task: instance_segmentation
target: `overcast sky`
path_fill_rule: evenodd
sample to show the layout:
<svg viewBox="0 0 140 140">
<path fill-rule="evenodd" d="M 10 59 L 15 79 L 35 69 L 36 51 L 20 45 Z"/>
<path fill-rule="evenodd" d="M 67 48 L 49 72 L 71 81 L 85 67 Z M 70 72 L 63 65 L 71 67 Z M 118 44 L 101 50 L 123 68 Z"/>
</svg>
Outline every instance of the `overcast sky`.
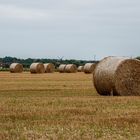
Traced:
<svg viewBox="0 0 140 140">
<path fill-rule="evenodd" d="M 134 57 L 140 55 L 140 0 L 0 0 L 0 57 L 9 56 L 14 56 L 20 58 L 57 58 L 62 56 L 66 59 L 83 59 L 92 60 L 96 55 L 96 59 L 100 59 L 104 57 L 112 55 L 123 56 L 130 56 Z"/>
</svg>

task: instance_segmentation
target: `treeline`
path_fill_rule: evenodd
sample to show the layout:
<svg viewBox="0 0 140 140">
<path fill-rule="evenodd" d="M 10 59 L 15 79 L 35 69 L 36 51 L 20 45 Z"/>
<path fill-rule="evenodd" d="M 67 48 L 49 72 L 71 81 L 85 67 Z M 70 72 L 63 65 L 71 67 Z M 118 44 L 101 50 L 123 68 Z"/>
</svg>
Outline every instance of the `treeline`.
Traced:
<svg viewBox="0 0 140 140">
<path fill-rule="evenodd" d="M 139 56 L 136 58 L 140 60 L 140 56 Z"/>
<path fill-rule="evenodd" d="M 21 63 L 24 67 L 25 68 L 29 68 L 31 64 L 31 63 L 36 62 L 48 63 L 52 63 L 57 67 L 61 64 L 74 64 L 78 66 L 83 65 L 86 63 L 90 63 L 89 62 L 93 63 L 97 63 L 99 61 L 95 61 L 79 60 L 70 59 L 72 60 L 55 59 L 45 59 L 47 58 L 39 59 L 35 59 L 29 58 L 25 59 L 21 59 L 14 57 L 7 56 L 3 58 L 0 58 L 0 67 L 5 68 L 9 68 L 10 64 L 13 63 Z"/>
<path fill-rule="evenodd" d="M 94 61 L 93 59 L 93 61 L 81 60 L 77 60 L 71 59 L 71 60 L 55 59 L 49 59 L 45 58 L 39 59 L 35 59 L 29 58 L 25 59 L 21 59 L 14 57 L 7 56 L 3 58 L 0 58 L 0 67 L 3 68 L 9 68 L 10 64 L 13 63 L 21 63 L 24 67 L 25 68 L 29 68 L 31 64 L 31 63 L 36 62 L 48 63 L 52 63 L 57 67 L 61 64 L 74 64 L 78 66 L 83 65 L 87 63 L 98 63 L 98 61 Z M 140 56 L 138 57 L 136 58 L 140 60 Z"/>
</svg>

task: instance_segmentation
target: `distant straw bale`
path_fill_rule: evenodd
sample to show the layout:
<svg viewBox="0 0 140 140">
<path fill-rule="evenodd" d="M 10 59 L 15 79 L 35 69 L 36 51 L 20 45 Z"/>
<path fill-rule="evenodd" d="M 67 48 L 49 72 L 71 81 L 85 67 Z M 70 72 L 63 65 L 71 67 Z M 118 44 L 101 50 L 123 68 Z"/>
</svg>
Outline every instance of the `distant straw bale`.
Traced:
<svg viewBox="0 0 140 140">
<path fill-rule="evenodd" d="M 83 72 L 84 70 L 84 66 L 79 66 L 77 70 L 79 71 L 77 72 Z"/>
<path fill-rule="evenodd" d="M 66 64 L 61 64 L 58 69 L 58 70 L 60 73 L 64 73 L 65 72 Z"/>
<path fill-rule="evenodd" d="M 84 72 L 88 74 L 93 73 L 93 72 L 95 68 L 96 64 L 92 63 L 86 63 L 84 67 Z"/>
<path fill-rule="evenodd" d="M 44 64 L 46 74 L 47 73 L 53 73 L 55 71 L 55 67 L 54 64 L 50 63 L 45 63 L 47 64 Z"/>
<path fill-rule="evenodd" d="M 107 57 L 98 63 L 96 67 L 93 75 L 93 79 L 94 85 L 97 91 L 100 95 L 118 95 L 122 96 L 133 95 L 140 95 L 140 61 L 135 59 L 131 59 L 124 57 Z"/>
<path fill-rule="evenodd" d="M 66 64 L 65 71 L 68 73 L 76 73 L 77 71 L 77 66 L 73 64 L 68 64 L 67 66 Z"/>
<path fill-rule="evenodd" d="M 41 63 L 32 63 L 30 67 L 30 72 L 33 73 L 44 73 L 45 72 L 45 68 L 43 64 Z"/>
<path fill-rule="evenodd" d="M 23 65 L 18 63 L 12 63 L 10 66 L 10 72 L 13 73 L 19 73 L 23 72 Z"/>
</svg>

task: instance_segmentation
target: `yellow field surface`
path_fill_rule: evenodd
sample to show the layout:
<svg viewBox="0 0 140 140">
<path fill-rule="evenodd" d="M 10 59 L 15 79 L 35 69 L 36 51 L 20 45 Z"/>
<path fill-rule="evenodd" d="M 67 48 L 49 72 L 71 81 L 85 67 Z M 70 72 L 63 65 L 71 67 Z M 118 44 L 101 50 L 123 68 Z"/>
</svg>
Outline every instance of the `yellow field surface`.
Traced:
<svg viewBox="0 0 140 140">
<path fill-rule="evenodd" d="M 92 75 L 90 74 L 79 73 L 71 74 L 66 73 L 64 74 L 57 73 L 49 74 L 31 74 L 27 72 L 25 73 L 17 74 L 6 72 L 0 72 L 0 140 L 45 140 L 97 140 L 95 139 L 104 140 L 140 140 L 140 97 L 107 97 L 101 96 L 97 94 L 92 82 Z"/>
</svg>

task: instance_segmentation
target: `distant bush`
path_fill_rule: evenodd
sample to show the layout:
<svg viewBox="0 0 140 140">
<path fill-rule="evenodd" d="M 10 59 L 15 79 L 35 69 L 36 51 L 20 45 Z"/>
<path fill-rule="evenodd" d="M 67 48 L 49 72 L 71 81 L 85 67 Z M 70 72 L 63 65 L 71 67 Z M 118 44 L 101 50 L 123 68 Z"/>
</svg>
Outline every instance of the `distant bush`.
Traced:
<svg viewBox="0 0 140 140">
<path fill-rule="evenodd" d="M 140 61 L 140 56 L 135 59 L 139 59 Z"/>
<path fill-rule="evenodd" d="M 2 68 L 1 66 L 0 71 L 9 71 L 9 68 Z"/>
</svg>

